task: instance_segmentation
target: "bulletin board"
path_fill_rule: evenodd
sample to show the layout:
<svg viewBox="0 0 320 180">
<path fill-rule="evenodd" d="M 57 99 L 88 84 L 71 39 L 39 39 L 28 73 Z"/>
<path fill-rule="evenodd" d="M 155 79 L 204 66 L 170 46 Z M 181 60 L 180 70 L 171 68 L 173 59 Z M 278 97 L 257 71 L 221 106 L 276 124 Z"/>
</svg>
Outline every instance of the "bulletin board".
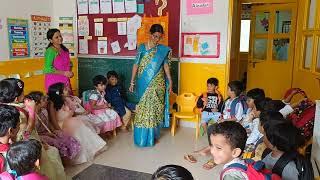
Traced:
<svg viewBox="0 0 320 180">
<path fill-rule="evenodd" d="M 158 16 L 158 8 L 162 6 L 162 0 L 137 0 L 137 4 L 144 4 L 144 9 L 143 14 L 138 14 L 142 19 L 141 27 L 138 29 L 137 36 L 137 46 L 142 43 L 148 40 L 149 36 L 149 29 L 152 24 L 155 23 L 161 24 L 164 28 L 165 32 L 165 36 L 163 38 L 160 43 L 168 46 L 172 48 L 173 52 L 173 57 L 178 57 L 179 53 L 179 48 L 180 14 L 180 1 L 176 0 L 167 0 L 167 7 L 163 9 L 162 16 Z M 95 20 L 99 19 L 103 19 L 103 33 L 102 37 L 107 37 L 107 55 L 114 56 L 136 56 L 136 50 L 128 50 L 128 48 L 124 48 L 124 46 L 127 41 L 127 35 L 118 35 L 118 27 L 117 22 L 108 22 L 108 19 L 113 18 L 130 18 L 137 14 L 135 13 L 107 14 L 98 13 L 96 14 L 79 14 L 78 10 L 77 19 L 79 22 L 79 18 L 87 17 L 89 26 L 88 52 L 84 52 L 80 53 L 80 49 L 78 49 L 79 54 L 90 55 L 99 55 L 98 48 L 98 40 L 101 40 L 101 37 L 95 36 Z M 111 43 L 118 40 L 121 50 L 119 53 L 113 54 L 111 44 Z M 82 41 L 88 37 L 84 36 L 80 36 L 78 31 L 78 43 L 82 43 Z M 156 1 L 160 2 L 156 5 Z M 77 0 L 82 1 L 84 0 Z"/>
<path fill-rule="evenodd" d="M 220 33 L 218 32 L 206 33 L 200 33 L 196 32 L 198 33 L 182 33 L 182 41 L 181 46 L 182 52 L 181 56 L 184 57 L 208 58 L 219 58 L 220 56 Z"/>
</svg>

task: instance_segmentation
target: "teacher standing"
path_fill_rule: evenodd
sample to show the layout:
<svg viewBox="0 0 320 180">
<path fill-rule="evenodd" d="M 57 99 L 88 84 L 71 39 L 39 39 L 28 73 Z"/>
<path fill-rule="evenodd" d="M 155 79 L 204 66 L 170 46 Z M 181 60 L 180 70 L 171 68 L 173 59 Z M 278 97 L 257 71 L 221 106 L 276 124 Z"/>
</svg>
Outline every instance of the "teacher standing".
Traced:
<svg viewBox="0 0 320 180">
<path fill-rule="evenodd" d="M 171 55 L 171 50 L 169 47 L 159 44 L 159 42 L 162 38 L 164 33 L 163 27 L 159 24 L 153 24 L 150 29 L 150 37 L 147 43 L 142 44 L 139 46 L 135 64 L 133 65 L 131 81 L 129 91 L 133 92 L 136 85 L 136 90 L 139 101 L 137 110 L 134 121 L 134 142 L 137 146 L 144 147 L 154 146 L 155 142 L 160 136 L 160 127 L 169 127 L 169 94 L 172 90 L 172 83 L 169 66 L 169 62 Z"/>
<path fill-rule="evenodd" d="M 70 78 L 72 78 L 74 74 L 71 70 L 71 64 L 69 55 L 69 51 L 63 44 L 63 39 L 61 35 L 60 30 L 56 29 L 50 29 L 47 33 L 47 38 L 50 42 L 46 50 L 45 55 L 45 59 L 44 68 L 43 70 L 45 74 L 45 88 L 47 92 L 50 85 L 60 82 L 64 83 L 66 88 L 67 87 L 68 87 L 71 93 L 71 89 Z"/>
</svg>

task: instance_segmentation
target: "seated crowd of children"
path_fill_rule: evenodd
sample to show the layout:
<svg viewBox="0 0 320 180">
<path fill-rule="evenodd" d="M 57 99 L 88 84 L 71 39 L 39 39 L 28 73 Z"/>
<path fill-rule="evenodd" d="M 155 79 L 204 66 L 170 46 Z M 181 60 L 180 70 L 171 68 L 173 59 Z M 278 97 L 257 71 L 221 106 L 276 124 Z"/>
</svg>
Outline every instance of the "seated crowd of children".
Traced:
<svg viewBox="0 0 320 180">
<path fill-rule="evenodd" d="M 120 87 L 117 83 L 118 75 L 113 71 L 108 73 L 107 78 L 101 75 L 99 75 L 93 78 L 93 85 L 95 89 L 87 92 L 88 100 L 84 105 L 79 98 L 71 95 L 70 90 L 62 83 L 57 83 L 50 86 L 46 95 L 38 90 L 24 96 L 24 81 L 13 78 L 8 78 L 0 81 L 0 174 L 0 179 L 30 179 L 34 180 L 41 179 L 67 179 L 64 169 L 64 165 L 69 164 L 78 164 L 94 160 L 94 156 L 103 151 L 107 148 L 106 138 L 112 135 L 116 135 L 117 128 L 127 130 L 131 117 L 131 111 L 135 111 L 135 105 L 127 103 L 120 92 Z"/>
<path fill-rule="evenodd" d="M 202 109 L 202 115 L 201 126 L 207 127 L 208 121 L 212 121 L 207 131 L 209 146 L 203 148 L 190 154 L 185 155 L 184 158 L 191 163 L 196 163 L 198 155 L 205 156 L 210 155 L 212 158 L 202 167 L 209 170 L 218 164 L 223 164 L 223 170 L 220 175 L 220 179 L 228 180 L 229 179 L 265 179 L 282 179 L 286 180 L 305 179 L 313 179 L 313 172 L 310 160 L 300 154 L 298 150 L 305 144 L 309 137 L 305 136 L 301 130 L 297 128 L 287 116 L 292 113 L 297 106 L 308 100 L 305 98 L 294 104 L 289 103 L 294 94 L 301 89 L 295 89 L 285 96 L 285 100 L 273 100 L 265 96 L 264 90 L 257 88 L 250 90 L 244 95 L 241 81 L 233 81 L 229 82 L 227 91 L 228 99 L 224 102 L 219 112 L 218 109 L 220 102 L 217 100 L 213 101 L 210 99 L 217 99 L 208 96 L 218 96 L 218 80 L 213 81 L 211 77 L 207 82 L 207 92 L 200 96 L 197 107 Z M 210 102 L 215 102 L 208 108 L 203 108 Z M 243 155 L 249 152 L 251 156 L 246 158 Z M 220 111 L 222 116 L 218 116 Z M 247 158 L 253 158 L 249 160 Z M 209 118 L 210 113 L 212 114 Z"/>
<path fill-rule="evenodd" d="M 116 133 L 117 128 L 127 130 L 130 123 L 131 113 L 135 110 L 136 106 L 125 101 L 123 90 L 118 84 L 118 74 L 111 70 L 106 77 L 100 75 L 93 77 L 93 85 L 95 89 L 84 92 L 82 102 L 78 97 L 71 95 L 70 90 L 62 83 L 57 83 L 50 86 L 46 95 L 38 90 L 24 96 L 24 82 L 14 78 L 8 78 L 0 81 L 0 179 L 32 179 L 36 180 L 53 179 L 66 179 L 63 165 L 70 164 L 78 164 L 93 160 L 94 156 L 106 149 L 107 145 L 105 137 Z M 196 106 L 201 109 L 201 120 L 202 134 L 208 133 L 209 146 L 205 147 L 200 150 L 184 156 L 186 160 L 193 163 L 197 162 L 196 156 L 210 154 L 212 158 L 203 166 L 207 169 L 211 169 L 217 164 L 223 164 L 223 170 L 220 175 L 220 179 L 258 179 L 269 175 L 271 179 L 295 180 L 302 179 L 312 179 L 313 172 L 309 161 L 298 152 L 298 148 L 305 144 L 305 140 L 298 128 L 293 125 L 286 117 L 294 111 L 296 104 L 289 104 L 290 100 L 297 89 L 290 94 L 283 100 L 273 100 L 266 97 L 263 89 L 255 88 L 243 94 L 244 89 L 240 81 L 229 81 L 227 93 L 228 97 L 224 102 L 221 94 L 218 90 L 218 81 L 215 77 L 207 80 L 207 92 L 200 96 Z M 193 179 L 191 173 L 183 167 L 175 165 L 168 165 L 159 168 L 153 175 L 151 179 Z M 245 152 L 254 152 L 254 161 L 241 158 Z"/>
</svg>

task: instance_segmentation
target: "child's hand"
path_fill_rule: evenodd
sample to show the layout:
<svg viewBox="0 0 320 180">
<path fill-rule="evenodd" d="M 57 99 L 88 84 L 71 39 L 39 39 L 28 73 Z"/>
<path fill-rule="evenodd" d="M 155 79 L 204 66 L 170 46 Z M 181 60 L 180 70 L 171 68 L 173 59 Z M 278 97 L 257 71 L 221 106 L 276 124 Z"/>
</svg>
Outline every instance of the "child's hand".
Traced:
<svg viewBox="0 0 320 180">
<path fill-rule="evenodd" d="M 109 104 L 108 102 L 108 107 L 111 108 L 112 107 L 110 102 Z"/>
</svg>

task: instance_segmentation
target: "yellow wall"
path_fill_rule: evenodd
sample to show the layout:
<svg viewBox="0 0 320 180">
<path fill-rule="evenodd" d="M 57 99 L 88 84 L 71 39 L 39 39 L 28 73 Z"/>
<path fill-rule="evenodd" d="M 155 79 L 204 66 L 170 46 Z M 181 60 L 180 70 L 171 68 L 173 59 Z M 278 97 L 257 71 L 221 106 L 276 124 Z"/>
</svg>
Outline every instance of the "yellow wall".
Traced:
<svg viewBox="0 0 320 180">
<path fill-rule="evenodd" d="M 25 84 L 25 94 L 29 93 L 30 91 L 39 90 L 44 92 L 44 75 L 34 75 L 33 72 L 38 70 L 42 70 L 43 66 L 44 60 L 43 58 L 29 58 L 31 59 L 16 60 L 0 61 L 0 75 L 6 75 L 8 78 L 8 75 L 15 74 L 19 74 L 21 78 L 21 80 L 23 80 Z M 73 71 L 75 75 L 71 80 L 71 83 L 74 90 L 74 94 L 78 95 L 78 63 L 76 58 L 72 58 L 73 66 L 72 72 Z M 25 77 L 25 76 L 29 71 L 32 75 L 29 77 Z"/>
<path fill-rule="evenodd" d="M 219 88 L 220 92 L 224 95 L 224 99 L 226 96 L 225 97 L 226 85 L 226 65 L 224 64 L 210 64 L 190 63 L 180 63 L 180 94 L 186 92 L 191 92 L 197 95 L 206 91 L 206 82 L 208 78 L 215 77 L 219 80 Z"/>
</svg>

